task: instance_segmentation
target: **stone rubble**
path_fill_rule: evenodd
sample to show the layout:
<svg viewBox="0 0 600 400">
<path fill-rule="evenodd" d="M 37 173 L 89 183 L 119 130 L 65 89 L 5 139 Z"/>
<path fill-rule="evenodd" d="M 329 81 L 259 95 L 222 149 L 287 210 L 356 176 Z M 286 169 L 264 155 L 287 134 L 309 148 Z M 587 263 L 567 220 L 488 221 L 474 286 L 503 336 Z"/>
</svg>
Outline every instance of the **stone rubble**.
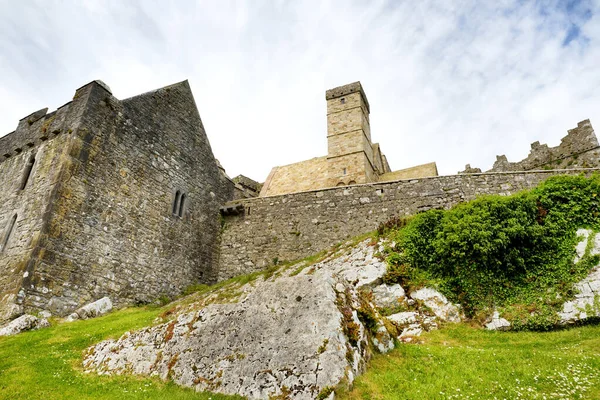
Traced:
<svg viewBox="0 0 600 400">
<path fill-rule="evenodd" d="M 364 370 L 373 350 L 386 352 L 394 348 L 394 336 L 400 340 L 409 339 L 426 330 L 435 329 L 442 321 L 456 321 L 460 312 L 436 291 L 417 291 L 418 295 L 440 308 L 439 316 L 426 307 L 421 311 L 419 301 L 410 306 L 404 290 L 398 285 L 386 285 L 381 282 L 387 266 L 374 255 L 376 248 L 366 240 L 349 249 L 343 249 L 314 265 L 297 264 L 266 278 L 260 278 L 242 286 L 232 283 L 212 293 L 188 297 L 186 303 L 176 305 L 158 325 L 125 334 L 118 340 L 107 340 L 89 348 L 84 359 L 84 370 L 101 374 L 121 374 L 128 373 L 157 376 L 200 391 L 204 390 L 245 396 L 251 399 L 266 399 L 276 396 L 298 399 L 314 399 L 324 390 L 337 385 L 344 380 L 349 384 Z M 397 313 L 385 320 L 381 313 L 388 309 L 408 308 L 403 319 Z"/>
<path fill-rule="evenodd" d="M 51 326 L 50 325 L 46 318 L 38 318 L 32 315 L 25 314 L 21 316 L 6 324 L 0 328 L 0 336 L 8 336 L 17 334 L 25 331 L 34 330 Z"/>
<path fill-rule="evenodd" d="M 65 320 L 66 322 L 70 322 L 81 319 L 83 320 L 97 317 L 106 313 L 112 310 L 113 304 L 109 297 L 103 297 L 103 298 L 88 304 L 78 309 L 73 313 L 68 316 Z"/>
</svg>

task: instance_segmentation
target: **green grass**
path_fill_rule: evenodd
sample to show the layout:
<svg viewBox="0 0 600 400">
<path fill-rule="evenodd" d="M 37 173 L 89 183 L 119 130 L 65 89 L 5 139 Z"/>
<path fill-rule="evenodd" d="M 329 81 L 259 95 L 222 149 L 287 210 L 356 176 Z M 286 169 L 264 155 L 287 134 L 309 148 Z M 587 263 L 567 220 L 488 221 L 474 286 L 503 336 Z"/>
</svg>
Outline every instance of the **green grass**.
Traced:
<svg viewBox="0 0 600 400">
<path fill-rule="evenodd" d="M 166 383 L 154 378 L 145 378 L 134 376 L 109 377 L 82 373 L 81 368 L 82 353 L 87 347 L 107 338 L 116 338 L 127 331 L 148 326 L 166 308 L 150 307 L 141 307 L 121 310 L 97 319 L 60 324 L 46 329 L 24 333 L 11 337 L 0 338 L 0 399 L 78 399 L 230 399 L 235 397 L 206 393 L 197 393 L 190 389 L 182 388 L 172 383 Z"/>
<path fill-rule="evenodd" d="M 240 294 L 239 288 L 260 278 L 268 279 L 291 267 L 301 262 L 302 269 L 308 267 L 341 248 L 353 245 L 372 234 L 365 234 L 350 242 L 334 246 L 330 249 L 300 260 L 271 266 L 261 271 L 235 277 L 211 286 L 205 285 L 190 286 L 184 293 L 185 297 L 160 307 L 152 306 L 127 308 L 92 320 L 55 324 L 51 327 L 37 331 L 27 332 L 11 337 L 0 337 L 0 399 L 163 399 L 233 399 L 241 397 L 206 393 L 197 393 L 190 389 L 182 388 L 170 382 L 164 382 L 156 378 L 147 378 L 136 376 L 101 376 L 83 373 L 81 366 L 83 350 L 105 339 L 120 337 L 123 333 L 152 325 L 157 318 L 162 322 L 172 317 L 174 313 L 194 302 L 201 303 L 209 297 L 211 302 L 234 302 Z"/>
<path fill-rule="evenodd" d="M 341 399 L 556 399 L 600 399 L 600 326 L 587 326 L 552 332 L 489 332 L 460 324 L 424 334 L 422 344 L 401 344 L 388 355 L 376 355 L 371 361 L 367 373 L 357 378 L 353 390 L 348 393 L 339 393 Z"/>
</svg>

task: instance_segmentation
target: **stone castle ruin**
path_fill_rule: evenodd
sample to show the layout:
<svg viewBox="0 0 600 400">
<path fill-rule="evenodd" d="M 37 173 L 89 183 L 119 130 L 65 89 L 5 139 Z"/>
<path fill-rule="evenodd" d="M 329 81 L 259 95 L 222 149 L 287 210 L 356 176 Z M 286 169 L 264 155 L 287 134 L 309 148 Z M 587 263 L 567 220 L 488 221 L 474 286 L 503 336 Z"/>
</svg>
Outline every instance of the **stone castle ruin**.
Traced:
<svg viewBox="0 0 600 400">
<path fill-rule="evenodd" d="M 292 164 L 273 168 L 260 192 L 260 197 L 338 186 L 432 176 L 438 176 L 436 162 L 392 172 L 387 160 L 378 143 L 372 143 L 369 118 L 370 106 L 360 81 L 326 91 L 327 109 L 327 127 L 328 155 Z"/>
<path fill-rule="evenodd" d="M 435 162 L 393 172 L 378 144 L 372 144 L 369 121 L 370 106 L 359 82 L 326 91 L 328 155 L 273 169 L 263 184 L 243 176 L 230 179 L 213 154 L 187 81 L 123 100 L 115 99 L 107 85 L 96 80 L 76 90 L 73 100 L 51 113 L 43 109 L 20 120 L 15 131 L 0 139 L 0 299 L 0 321 L 11 319 L 25 312 L 48 311 L 61 317 L 90 302 L 108 295 L 116 304 L 147 303 L 163 296 L 174 296 L 191 284 L 216 282 L 238 274 L 256 271 L 283 260 L 293 260 L 321 251 L 340 241 L 371 230 L 394 215 L 406 215 L 433 208 L 447 208 L 482 194 L 508 194 L 534 186 L 551 175 L 589 173 L 598 170 L 600 162 L 598 142 L 589 121 L 582 121 L 554 148 L 534 143 L 528 159 L 510 164 L 503 155 L 486 174 L 470 166 L 458 175 L 438 176 Z"/>
</svg>

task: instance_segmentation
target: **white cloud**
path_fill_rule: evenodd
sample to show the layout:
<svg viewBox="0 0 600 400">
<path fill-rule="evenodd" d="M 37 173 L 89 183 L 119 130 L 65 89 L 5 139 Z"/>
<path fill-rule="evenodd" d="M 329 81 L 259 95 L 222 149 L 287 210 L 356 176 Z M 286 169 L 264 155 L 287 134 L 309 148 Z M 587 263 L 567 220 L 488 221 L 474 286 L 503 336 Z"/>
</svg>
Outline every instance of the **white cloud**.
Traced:
<svg viewBox="0 0 600 400">
<path fill-rule="evenodd" d="M 189 78 L 214 152 L 232 177 L 240 173 L 264 181 L 271 167 L 326 154 L 325 89 L 361 79 L 371 105 L 372 138 L 380 143 L 394 169 L 436 160 L 441 173 L 454 173 L 467 163 L 489 169 L 497 154 L 506 154 L 513 162 L 526 156 L 531 142 L 538 140 L 555 146 L 567 130 L 586 117 L 600 127 L 598 111 L 600 78 L 600 4 L 596 1 L 566 1 L 526 2 L 507 0 L 493 2 L 461 1 L 328 1 L 147 2 L 91 1 L 82 2 L 0 1 L 0 120 L 0 132 L 10 133 L 22 117 L 42 107 L 56 108 L 70 99 L 75 89 L 91 80 L 100 78 L 110 85 L 116 97 L 123 98 Z M 575 25 L 580 36 L 563 45 Z"/>
</svg>

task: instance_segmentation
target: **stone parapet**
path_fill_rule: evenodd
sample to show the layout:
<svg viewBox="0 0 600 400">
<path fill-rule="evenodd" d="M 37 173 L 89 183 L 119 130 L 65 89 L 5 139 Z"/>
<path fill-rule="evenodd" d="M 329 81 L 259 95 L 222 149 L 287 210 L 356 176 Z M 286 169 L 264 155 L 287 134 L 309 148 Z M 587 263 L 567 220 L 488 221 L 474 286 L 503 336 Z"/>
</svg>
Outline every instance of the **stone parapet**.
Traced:
<svg viewBox="0 0 600 400">
<path fill-rule="evenodd" d="M 329 100 L 347 95 L 354 93 L 360 93 L 367 108 L 367 111 L 370 112 L 370 107 L 365 93 L 360 82 L 359 81 L 348 84 L 331 89 L 326 91 L 326 100 Z"/>
<path fill-rule="evenodd" d="M 509 195 L 525 189 L 533 188 L 548 177 L 563 174 L 589 174 L 600 171 L 596 169 L 584 169 L 467 174 L 363 184 L 302 192 L 298 193 L 244 200 L 234 204 L 244 207 L 237 215 L 224 216 L 218 278 L 222 280 L 240 274 L 261 270 L 276 261 L 299 259 L 314 254 L 346 239 L 376 229 L 378 225 L 394 216 L 404 216 L 435 208 L 447 209 L 461 202 L 472 200 L 481 195 L 492 194 Z"/>
</svg>

